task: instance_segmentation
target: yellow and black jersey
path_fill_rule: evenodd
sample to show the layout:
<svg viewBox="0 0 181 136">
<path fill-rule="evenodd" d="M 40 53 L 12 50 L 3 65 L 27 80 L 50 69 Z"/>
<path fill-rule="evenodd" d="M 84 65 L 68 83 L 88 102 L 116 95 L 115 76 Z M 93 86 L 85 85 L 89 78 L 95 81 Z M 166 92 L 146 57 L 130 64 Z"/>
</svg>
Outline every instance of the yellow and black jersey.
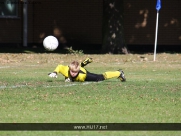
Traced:
<svg viewBox="0 0 181 136">
<path fill-rule="evenodd" d="M 59 73 L 60 73 L 66 78 L 68 78 L 72 80 L 73 81 L 77 81 L 81 82 L 88 81 L 103 81 L 103 80 L 112 78 L 116 77 L 116 78 L 120 77 L 120 73 L 121 75 L 120 71 L 111 71 L 105 72 L 102 74 L 96 74 L 88 72 L 85 68 L 81 67 L 80 68 L 80 69 L 77 76 L 75 77 L 71 77 L 69 70 L 69 66 L 62 65 L 58 65 L 54 71 L 55 72 L 58 74 Z"/>
<path fill-rule="evenodd" d="M 73 78 L 70 76 L 69 70 L 69 66 L 62 65 L 58 65 L 54 71 L 55 72 L 60 73 L 64 76 L 66 77 L 64 78 L 69 78 L 73 81 L 77 81 L 81 82 L 85 81 L 87 74 L 87 70 L 85 68 L 81 67 L 80 68 L 80 69 L 77 76 Z"/>
</svg>

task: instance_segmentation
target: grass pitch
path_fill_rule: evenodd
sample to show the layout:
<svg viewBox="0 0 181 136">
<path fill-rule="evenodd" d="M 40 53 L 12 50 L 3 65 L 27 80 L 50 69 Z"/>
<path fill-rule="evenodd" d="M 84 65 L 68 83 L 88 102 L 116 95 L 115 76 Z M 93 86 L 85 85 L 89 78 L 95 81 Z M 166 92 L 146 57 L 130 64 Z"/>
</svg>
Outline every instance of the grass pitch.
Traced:
<svg viewBox="0 0 181 136">
<path fill-rule="evenodd" d="M 165 54 L 167 53 L 157 54 L 157 61 L 153 63 L 153 54 L 107 55 L 65 55 L 49 53 L 35 54 L 16 54 L 0 53 L 0 105 L 1 109 L 0 114 L 0 122 L 3 123 L 180 123 L 181 121 L 181 77 L 181 54 Z M 81 61 L 87 57 L 92 57 L 94 62 L 86 66 L 87 70 L 94 73 L 102 73 L 106 71 L 112 71 L 120 69 L 120 68 L 124 70 L 127 81 L 125 82 L 121 82 L 117 79 L 112 79 L 101 82 L 90 82 L 78 83 L 80 82 L 65 83 L 63 75 L 59 75 L 56 79 L 49 78 L 47 74 L 53 71 L 58 64 L 63 64 L 67 65 L 74 60 Z M 179 132 L 165 132 L 155 131 L 149 132 L 145 131 L 133 132 L 98 131 L 94 132 L 76 131 L 61 131 L 33 132 L 1 131 L 0 134 L 5 135 L 179 135 Z"/>
</svg>

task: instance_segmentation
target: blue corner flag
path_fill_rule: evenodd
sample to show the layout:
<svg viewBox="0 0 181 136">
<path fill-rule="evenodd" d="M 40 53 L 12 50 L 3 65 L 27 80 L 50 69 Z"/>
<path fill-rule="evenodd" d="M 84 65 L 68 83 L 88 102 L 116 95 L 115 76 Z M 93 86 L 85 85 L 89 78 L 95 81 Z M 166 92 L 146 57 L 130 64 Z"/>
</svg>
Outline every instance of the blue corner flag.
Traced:
<svg viewBox="0 0 181 136">
<path fill-rule="evenodd" d="M 161 0 L 157 0 L 156 8 L 158 12 L 161 8 Z"/>
</svg>

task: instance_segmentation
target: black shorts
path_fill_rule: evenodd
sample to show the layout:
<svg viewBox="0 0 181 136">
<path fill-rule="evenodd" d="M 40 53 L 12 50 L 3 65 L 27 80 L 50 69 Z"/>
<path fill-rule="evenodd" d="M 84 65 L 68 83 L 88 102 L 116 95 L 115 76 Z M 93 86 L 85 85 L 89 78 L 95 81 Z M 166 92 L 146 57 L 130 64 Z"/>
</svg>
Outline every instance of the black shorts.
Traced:
<svg viewBox="0 0 181 136">
<path fill-rule="evenodd" d="M 87 71 L 87 75 L 85 81 L 96 81 L 96 82 L 105 80 L 104 76 L 101 74 L 97 74 L 91 73 Z"/>
</svg>

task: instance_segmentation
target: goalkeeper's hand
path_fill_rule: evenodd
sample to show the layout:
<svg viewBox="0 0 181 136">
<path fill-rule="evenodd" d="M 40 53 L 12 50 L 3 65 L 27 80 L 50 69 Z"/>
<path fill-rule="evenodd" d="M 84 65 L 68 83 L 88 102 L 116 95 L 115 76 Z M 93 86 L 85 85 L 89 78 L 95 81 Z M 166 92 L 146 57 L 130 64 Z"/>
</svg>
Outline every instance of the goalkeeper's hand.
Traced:
<svg viewBox="0 0 181 136">
<path fill-rule="evenodd" d="M 55 72 L 51 72 L 53 73 L 49 73 L 48 76 L 52 78 L 57 78 L 57 73 Z"/>
<path fill-rule="evenodd" d="M 65 77 L 65 82 L 71 82 L 73 81 L 69 78 Z"/>
</svg>

